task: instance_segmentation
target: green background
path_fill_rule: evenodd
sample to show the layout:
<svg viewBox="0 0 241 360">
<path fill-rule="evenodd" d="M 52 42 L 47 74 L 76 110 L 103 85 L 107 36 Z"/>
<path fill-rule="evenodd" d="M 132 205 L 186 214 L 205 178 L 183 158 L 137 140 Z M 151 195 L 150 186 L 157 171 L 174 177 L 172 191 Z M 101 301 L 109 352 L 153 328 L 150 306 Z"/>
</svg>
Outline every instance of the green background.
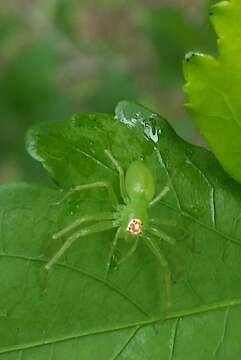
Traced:
<svg viewBox="0 0 241 360">
<path fill-rule="evenodd" d="M 160 113 L 169 120 L 183 137 L 196 143 L 203 143 L 197 131 L 185 112 L 183 107 L 184 99 L 182 88 L 184 82 L 182 74 L 182 59 L 188 50 L 197 50 L 215 54 L 215 37 L 208 23 L 208 11 L 209 1 L 205 0 L 168 1 L 158 0 L 131 0 L 101 0 L 97 1 L 73 0 L 34 1 L 20 0 L 1 1 L 0 10 L 0 183 L 19 180 L 44 182 L 48 181 L 41 168 L 32 161 L 24 149 L 24 138 L 27 129 L 36 122 L 68 119 L 74 113 L 98 111 L 113 112 L 116 103 L 123 99 L 137 101 Z"/>
</svg>

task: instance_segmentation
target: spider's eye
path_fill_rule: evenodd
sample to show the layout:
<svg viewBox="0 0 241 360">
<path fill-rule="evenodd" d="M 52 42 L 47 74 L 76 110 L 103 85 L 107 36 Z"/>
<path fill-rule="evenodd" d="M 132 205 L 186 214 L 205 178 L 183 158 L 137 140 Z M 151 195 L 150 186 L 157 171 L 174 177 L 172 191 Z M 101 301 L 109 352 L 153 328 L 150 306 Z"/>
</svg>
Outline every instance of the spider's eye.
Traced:
<svg viewBox="0 0 241 360">
<path fill-rule="evenodd" d="M 142 232 L 143 222 L 141 220 L 137 219 L 132 219 L 129 223 L 127 227 L 127 229 L 131 234 L 136 236 L 140 234 Z"/>
</svg>

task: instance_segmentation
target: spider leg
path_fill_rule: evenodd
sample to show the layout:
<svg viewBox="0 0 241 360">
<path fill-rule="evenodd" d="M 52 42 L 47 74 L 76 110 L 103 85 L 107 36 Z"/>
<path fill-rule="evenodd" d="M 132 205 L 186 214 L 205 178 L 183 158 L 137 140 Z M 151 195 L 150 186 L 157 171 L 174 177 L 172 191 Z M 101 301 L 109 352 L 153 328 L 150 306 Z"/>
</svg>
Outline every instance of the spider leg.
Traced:
<svg viewBox="0 0 241 360">
<path fill-rule="evenodd" d="M 159 201 L 168 193 L 170 189 L 169 185 L 166 185 L 158 195 L 150 202 L 148 206 L 149 208 L 156 204 Z"/>
<path fill-rule="evenodd" d="M 73 230 L 77 227 L 86 222 L 96 221 L 107 220 L 111 220 L 115 219 L 117 215 L 116 213 L 106 212 L 104 213 L 98 213 L 93 215 L 85 216 L 75 220 L 74 222 L 60 230 L 60 231 L 52 235 L 52 237 L 54 240 L 58 239 L 62 237 L 68 233 Z"/>
<path fill-rule="evenodd" d="M 116 248 L 117 244 L 117 243 L 121 229 L 120 227 L 117 231 L 116 235 L 113 242 L 109 258 L 109 261 L 107 265 L 107 270 L 105 278 L 107 278 L 108 275 L 110 270 L 111 265 L 111 261 L 113 257 L 115 248 Z M 117 266 L 118 266 L 126 261 L 130 257 L 131 257 L 134 252 L 136 251 L 139 241 L 140 237 L 138 235 L 130 249 L 125 256 L 120 259 L 121 260 L 117 262 Z"/>
<path fill-rule="evenodd" d="M 60 248 L 57 252 L 49 261 L 44 267 L 42 277 L 42 285 L 44 285 L 43 289 L 46 289 L 46 285 L 47 277 L 48 273 L 52 267 L 62 256 L 71 246 L 75 241 L 84 236 L 87 236 L 94 233 L 101 232 L 112 229 L 116 227 L 118 227 L 119 223 L 115 220 L 108 220 L 106 221 L 98 222 L 76 232 L 67 238 L 65 242 Z"/>
<path fill-rule="evenodd" d="M 114 208 L 117 208 L 118 204 L 118 200 L 116 195 L 113 189 L 111 184 L 107 182 L 103 181 L 99 181 L 97 182 L 80 185 L 78 185 L 69 190 L 65 195 L 60 201 L 56 203 L 58 205 L 62 203 L 65 199 L 69 197 L 76 192 L 78 192 L 84 190 L 92 189 L 97 188 L 104 188 L 108 191 L 109 197 Z"/>
<path fill-rule="evenodd" d="M 121 195 L 123 199 L 124 203 L 126 203 L 126 205 L 129 201 L 129 199 L 126 191 L 125 182 L 124 172 L 122 168 L 118 162 L 113 156 L 112 153 L 108 150 L 106 149 L 104 150 L 106 154 L 113 164 L 117 170 L 119 174 L 120 184 L 120 189 Z"/>
<path fill-rule="evenodd" d="M 167 311 L 170 309 L 171 305 L 171 275 L 169 267 L 168 262 L 165 257 L 161 250 L 151 238 L 145 235 L 146 236 L 142 236 L 146 244 L 154 255 L 155 255 L 158 260 L 164 271 L 164 279 L 166 296 L 167 304 Z"/>
<path fill-rule="evenodd" d="M 177 241 L 173 238 L 169 236 L 164 232 L 163 232 L 159 229 L 157 229 L 153 227 L 149 227 L 148 230 L 149 233 L 159 238 L 160 239 L 165 241 L 172 245 L 174 245 L 176 242 Z"/>
<path fill-rule="evenodd" d="M 129 251 L 127 252 L 125 256 L 121 258 L 119 262 L 117 263 L 117 267 L 118 266 L 123 263 L 127 260 L 133 255 L 137 248 L 139 242 L 140 236 L 136 236 L 135 240 Z"/>
<path fill-rule="evenodd" d="M 42 253 L 44 254 L 51 244 L 53 240 L 57 240 L 63 237 L 81 225 L 86 222 L 100 221 L 105 220 L 114 220 L 118 215 L 117 213 L 105 212 L 103 213 L 99 213 L 91 215 L 83 216 L 85 217 L 78 218 L 69 225 L 65 227 L 59 231 L 53 234 L 49 241 L 43 246 Z"/>
<path fill-rule="evenodd" d="M 174 187 L 173 186 L 172 183 L 173 179 L 176 175 L 177 171 L 175 169 L 173 173 L 169 178 L 166 185 L 156 197 L 149 203 L 148 207 L 152 207 L 154 205 L 159 201 L 169 192 L 170 188 Z M 155 149 L 157 153 L 157 157 L 160 158 L 159 150 Z M 161 158 L 160 160 L 162 161 Z"/>
<path fill-rule="evenodd" d="M 117 230 L 112 243 L 111 246 L 110 251 L 108 257 L 106 269 L 105 273 L 105 277 L 103 278 L 107 279 L 111 266 L 113 257 L 115 252 L 115 250 L 117 246 L 121 231 L 121 227 L 120 226 Z"/>
</svg>

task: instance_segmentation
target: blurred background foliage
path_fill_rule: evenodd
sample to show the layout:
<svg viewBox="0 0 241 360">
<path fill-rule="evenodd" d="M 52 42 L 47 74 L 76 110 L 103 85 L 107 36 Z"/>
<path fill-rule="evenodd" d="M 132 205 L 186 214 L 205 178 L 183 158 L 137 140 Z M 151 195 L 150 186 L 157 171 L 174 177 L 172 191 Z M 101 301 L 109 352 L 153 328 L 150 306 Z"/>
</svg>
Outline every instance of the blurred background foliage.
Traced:
<svg viewBox="0 0 241 360">
<path fill-rule="evenodd" d="M 135 100 L 159 112 L 170 121 L 180 135 L 190 141 L 197 143 L 201 141 L 198 133 L 184 109 L 182 66 L 182 60 L 186 52 L 193 50 L 215 53 L 215 37 L 208 20 L 208 8 L 211 1 L 203 0 L 25 0 L 0 1 L 0 178 L 0 182 L 23 180 L 47 182 L 44 172 L 27 154 L 24 147 L 25 131 L 36 122 L 68 119 L 75 112 L 112 112 L 117 102 L 122 99 Z"/>
</svg>

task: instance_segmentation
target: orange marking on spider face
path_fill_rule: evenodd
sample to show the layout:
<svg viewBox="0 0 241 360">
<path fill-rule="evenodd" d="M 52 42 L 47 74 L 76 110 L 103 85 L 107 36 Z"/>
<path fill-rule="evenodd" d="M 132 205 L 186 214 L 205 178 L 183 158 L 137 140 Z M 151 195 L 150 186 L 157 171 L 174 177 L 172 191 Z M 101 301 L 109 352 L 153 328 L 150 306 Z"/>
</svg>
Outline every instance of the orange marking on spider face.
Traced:
<svg viewBox="0 0 241 360">
<path fill-rule="evenodd" d="M 128 231 L 133 235 L 137 236 L 138 235 L 142 232 L 143 224 L 141 220 L 136 218 L 135 218 L 133 219 L 129 222 L 129 223 L 127 227 L 127 231 Z"/>
</svg>

